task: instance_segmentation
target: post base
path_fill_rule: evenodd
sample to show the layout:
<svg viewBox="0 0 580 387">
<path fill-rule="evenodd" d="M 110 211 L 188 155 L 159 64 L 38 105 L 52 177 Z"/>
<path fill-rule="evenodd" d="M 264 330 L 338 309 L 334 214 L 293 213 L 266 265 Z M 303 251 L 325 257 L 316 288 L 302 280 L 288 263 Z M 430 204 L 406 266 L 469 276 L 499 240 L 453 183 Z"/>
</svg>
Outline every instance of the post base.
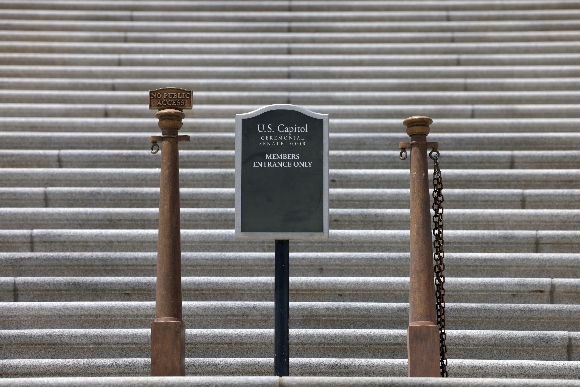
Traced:
<svg viewBox="0 0 580 387">
<path fill-rule="evenodd" d="M 410 323 L 408 329 L 407 341 L 408 353 L 408 377 L 440 377 L 440 358 L 439 335 L 438 326 L 429 321 L 419 321 Z"/>
<path fill-rule="evenodd" d="M 156 320 L 151 325 L 151 376 L 185 376 L 185 324 L 181 321 L 160 321 Z"/>
</svg>

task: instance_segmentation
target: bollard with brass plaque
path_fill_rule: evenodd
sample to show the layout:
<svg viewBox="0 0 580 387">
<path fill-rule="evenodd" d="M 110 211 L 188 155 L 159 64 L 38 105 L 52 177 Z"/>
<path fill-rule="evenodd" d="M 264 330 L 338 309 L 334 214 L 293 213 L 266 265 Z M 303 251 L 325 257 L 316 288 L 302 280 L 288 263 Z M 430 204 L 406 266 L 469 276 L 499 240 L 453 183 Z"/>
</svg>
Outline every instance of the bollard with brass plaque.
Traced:
<svg viewBox="0 0 580 387">
<path fill-rule="evenodd" d="M 437 149 L 437 142 L 427 142 L 426 138 L 430 131 L 431 118 L 423 116 L 414 116 L 406 119 L 403 123 L 407 127 L 406 131 L 411 139 L 411 143 L 400 143 L 401 155 L 406 154 L 406 149 L 410 147 L 410 274 L 409 297 L 409 322 L 407 339 L 408 355 L 408 375 L 412 377 L 440 377 L 440 353 L 439 330 L 437 323 L 432 242 L 432 237 L 428 169 L 427 152 L 428 148 Z"/>
<path fill-rule="evenodd" d="M 155 319 L 151 326 L 151 376 L 185 376 L 185 326 L 182 320 L 181 257 L 180 232 L 179 154 L 178 142 L 191 140 L 189 136 L 178 135 L 178 130 L 182 127 L 183 109 L 192 109 L 191 91 L 177 88 L 164 88 L 149 92 L 149 108 L 159 110 L 156 114 L 163 135 L 151 137 L 151 152 L 155 154 L 159 151 L 159 143 L 162 143 L 160 184 L 159 220 Z"/>
</svg>

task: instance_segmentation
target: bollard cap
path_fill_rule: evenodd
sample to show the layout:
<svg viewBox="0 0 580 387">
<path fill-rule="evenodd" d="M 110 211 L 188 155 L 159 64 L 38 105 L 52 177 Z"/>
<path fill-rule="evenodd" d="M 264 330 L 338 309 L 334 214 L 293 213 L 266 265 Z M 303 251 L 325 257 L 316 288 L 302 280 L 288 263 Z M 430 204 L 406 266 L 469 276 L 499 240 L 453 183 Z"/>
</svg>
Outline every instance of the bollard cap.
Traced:
<svg viewBox="0 0 580 387">
<path fill-rule="evenodd" d="M 182 120 L 185 115 L 181 110 L 173 109 L 164 109 L 166 110 L 161 110 L 156 113 L 156 117 L 158 118 L 158 126 L 163 130 L 179 130 L 183 124 Z"/>
<path fill-rule="evenodd" d="M 404 120 L 403 123 L 407 128 L 406 132 L 409 136 L 418 135 L 427 135 L 430 133 L 430 129 L 429 125 L 432 124 L 433 120 L 426 116 L 413 116 Z"/>
</svg>

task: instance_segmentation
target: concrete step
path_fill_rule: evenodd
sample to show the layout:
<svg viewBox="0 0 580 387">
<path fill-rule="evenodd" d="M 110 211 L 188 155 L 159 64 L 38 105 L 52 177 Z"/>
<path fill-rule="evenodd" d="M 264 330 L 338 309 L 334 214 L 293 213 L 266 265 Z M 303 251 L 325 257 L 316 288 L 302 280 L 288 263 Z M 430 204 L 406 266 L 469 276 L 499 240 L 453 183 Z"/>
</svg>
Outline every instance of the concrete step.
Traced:
<svg viewBox="0 0 580 387">
<path fill-rule="evenodd" d="M 0 277 L 0 301 L 5 302 L 20 302 L 133 301 L 155 301 L 155 277 Z M 544 278 L 468 278 L 448 277 L 445 283 L 446 303 L 559 304 L 580 305 L 580 279 Z M 371 303 L 375 302 L 402 303 L 408 302 L 409 297 L 408 293 L 409 281 L 408 277 L 290 277 L 290 299 L 294 302 L 336 302 Z M 274 277 L 182 277 L 183 298 L 189 301 L 271 301 L 274 294 Z"/>
<path fill-rule="evenodd" d="M 77 137 L 96 132 L 108 133 L 98 141 L 106 141 L 110 133 L 114 139 L 120 131 L 127 137 L 140 133 L 153 134 L 155 120 L 151 118 L 120 118 L 44 117 L 0 117 L 0 124 L 3 131 L 1 135 L 8 138 L 11 132 L 17 131 L 24 136 L 30 136 L 25 140 L 30 144 L 28 149 L 34 149 L 30 142 L 33 135 L 26 132 L 35 132 L 34 136 L 43 136 L 45 131 L 58 138 L 59 133 L 74 133 Z M 443 118 L 437 120 L 431 125 L 432 133 L 430 138 L 439 136 L 442 141 L 449 141 L 458 134 L 479 133 L 487 134 L 491 137 L 496 136 L 511 136 L 529 139 L 535 134 L 542 133 L 544 144 L 554 134 L 562 135 L 563 132 L 573 136 L 576 129 L 580 124 L 580 118 L 557 119 L 541 118 L 534 119 L 526 118 L 482 119 L 472 120 Z M 405 137 L 401 119 L 342 119 L 333 117 L 329 130 L 331 140 L 339 133 L 380 133 L 384 134 L 393 133 Z M 215 138 L 223 135 L 227 149 L 233 149 L 235 121 L 231 118 L 188 118 L 184 123 L 183 132 L 195 136 L 194 142 L 198 148 L 199 139 L 211 136 Z M 106 143 L 108 148 L 120 140 L 116 137 L 116 141 Z M 462 147 L 470 146 L 469 142 L 464 141 Z M 214 144 L 210 149 L 220 149 L 214 147 L 225 146 Z M 500 146 L 502 142 L 495 142 L 494 147 Z M 513 150 L 513 145 L 510 149 L 502 148 L 504 150 Z M 14 141 L 10 146 L 17 146 Z M 76 150 L 82 146 L 77 144 Z M 478 142 L 484 137 L 478 137 Z M 122 149 L 137 149 L 131 147 Z"/>
<path fill-rule="evenodd" d="M 47 187 L 45 188 L 0 188 L 0 200 L 4 207 L 35 208 L 59 208 L 63 207 L 84 208 L 159 208 L 159 188 L 122 188 L 76 187 L 72 188 L 62 187 Z M 510 189 L 445 189 L 444 194 L 445 199 L 444 210 L 453 209 L 580 209 L 580 190 L 560 189 L 532 190 Z M 384 209 L 404 209 L 409 207 L 409 189 L 330 189 L 329 194 L 329 207 L 339 209 L 369 208 Z M 235 206 L 233 188 L 181 188 L 180 193 L 181 208 L 231 208 Z"/>
<path fill-rule="evenodd" d="M 127 208 L 18 208 L 2 207 L 0 211 L 0 230 L 37 229 L 157 229 L 159 225 L 158 220 L 159 209 Z M 445 226 L 449 230 L 576 230 L 580 217 L 580 210 L 565 209 L 561 210 L 549 209 L 530 210 L 524 209 L 450 209 L 445 211 Z M 330 208 L 329 213 L 329 226 L 331 230 L 408 230 L 410 214 L 408 209 L 339 209 Z M 235 208 L 181 208 L 181 228 L 198 230 L 231 229 L 235 228 Z"/>
<path fill-rule="evenodd" d="M 572 20 L 580 18 L 580 11 L 572 9 L 542 10 L 464 11 L 445 10 L 435 11 L 362 11 L 312 12 L 308 10 L 297 11 L 289 10 L 274 11 L 246 10 L 234 12 L 228 11 L 167 12 L 151 11 L 121 11 L 55 10 L 37 10 L 5 9 L 2 17 L 6 19 L 29 20 L 52 20 L 123 21 L 127 22 L 146 21 L 164 21 L 168 22 L 191 21 L 237 21 L 250 22 L 264 20 L 272 22 L 284 22 L 299 21 L 303 22 L 336 21 L 411 21 L 419 19 L 423 21 L 488 21 L 511 20 Z"/>
<path fill-rule="evenodd" d="M 502 66 L 513 65 L 524 66 L 547 65 L 574 65 L 578 63 L 580 55 L 567 53 L 557 54 L 496 54 L 476 55 L 472 54 L 388 55 L 357 54 L 348 56 L 331 54 L 327 55 L 283 55 L 277 54 L 260 56 L 261 63 L 266 63 L 271 66 L 355 66 L 359 65 L 370 66 L 411 66 L 424 62 L 429 62 L 433 66 Z M 203 55 L 185 55 L 173 54 L 161 56 L 157 54 L 63 54 L 11 53 L 0 53 L 0 65 L 6 66 L 10 65 L 65 66 L 143 66 L 144 62 L 151 66 L 219 66 L 226 62 L 230 66 L 251 66 L 256 64 L 256 59 L 250 55 L 207 54 Z"/>
<path fill-rule="evenodd" d="M 3 330 L 48 329 L 125 329 L 148 328 L 155 317 L 155 301 L 145 302 L 104 302 L 1 302 L 0 307 L 4 316 L 1 326 Z M 499 330 L 530 331 L 573 331 L 577 329 L 576 322 L 580 313 L 580 305 L 512 304 L 494 304 L 486 303 L 464 304 L 446 303 L 446 329 L 482 330 L 493 333 Z M 351 329 L 355 330 L 372 329 L 399 329 L 408 327 L 408 303 L 319 302 L 290 302 L 290 327 L 294 329 Z M 188 328 L 205 329 L 274 329 L 274 302 L 251 302 L 215 301 L 183 301 L 183 318 Z M 215 354 L 207 357 L 222 356 Z"/>
<path fill-rule="evenodd" d="M 142 66 L 145 62 L 150 66 L 219 66 L 224 63 L 233 66 L 250 66 L 256 63 L 256 59 L 250 55 L 229 55 L 225 54 L 211 55 L 137 55 L 115 54 L 57 54 L 3 53 L 0 56 L 0 65 L 81 66 Z M 325 64 L 336 66 L 354 66 L 362 64 L 373 66 L 392 66 L 413 65 L 421 61 L 429 60 L 433 65 L 444 66 L 453 66 L 461 64 L 461 60 L 474 64 L 484 64 L 491 60 L 499 65 L 502 60 L 510 58 L 503 57 L 493 58 L 472 56 L 464 58 L 456 55 L 411 55 L 407 56 L 371 55 L 358 55 L 345 57 L 340 55 L 262 55 L 260 63 L 267 63 L 271 66 L 320 66 Z M 574 64 L 575 55 L 566 55 L 562 54 L 548 57 L 527 55 L 513 58 L 514 64 L 530 65 L 535 64 Z"/>
<path fill-rule="evenodd" d="M 158 158 L 143 150 L 126 151 L 121 150 L 0 150 L 0 163 L 5 168 L 158 168 L 161 164 Z M 529 151 L 456 151 L 446 152 L 444 164 L 464 169 L 573 169 L 577 167 L 576 161 L 580 155 L 580 151 L 559 150 L 555 158 L 555 151 Z M 330 150 L 329 155 L 329 169 L 379 169 L 388 166 L 394 169 L 407 169 L 409 165 L 400 162 L 400 150 L 382 151 L 338 151 Z M 181 150 L 179 157 L 180 168 L 233 168 L 235 164 L 235 155 L 233 150 Z"/>
<path fill-rule="evenodd" d="M 81 383 L 88 387 L 101 387 L 109 385 L 124 386 L 155 386 L 161 384 L 168 386 L 193 385 L 203 387 L 224 386 L 263 387 L 346 386 L 356 387 L 377 386 L 405 387 L 464 386 L 499 387 L 529 386 L 558 387 L 578 386 L 577 381 L 564 378 L 574 379 L 574 372 L 577 372 L 577 365 L 571 362 L 499 361 L 485 361 L 461 360 L 453 361 L 453 365 L 459 368 L 459 376 L 455 378 L 419 378 L 409 379 L 406 375 L 406 362 L 394 360 L 376 361 L 361 361 L 357 359 L 303 359 L 290 360 L 292 375 L 309 375 L 314 374 L 319 376 L 252 376 L 257 373 L 261 375 L 272 374 L 273 363 L 270 359 L 233 360 L 219 359 L 215 361 L 207 361 L 203 359 L 186 359 L 186 375 L 195 375 L 197 370 L 210 374 L 223 367 L 229 373 L 234 376 L 209 376 L 155 377 L 148 376 L 150 362 L 146 359 L 115 359 L 110 361 L 93 360 L 82 363 L 72 360 L 55 360 L 37 361 L 40 366 L 52 375 L 73 376 L 69 377 L 19 378 L 0 380 L 0 385 L 13 386 L 41 386 L 48 382 L 52 386 L 75 386 Z M 26 373 L 35 376 L 29 361 L 24 361 L 14 366 L 11 361 L 4 361 L 10 371 L 20 369 L 31 372 Z M 549 379 L 522 379 L 524 370 Z M 113 376 L 127 368 L 138 376 Z M 490 371 L 480 372 L 477 364 L 484 364 L 493 374 L 502 378 L 491 378 Z M 78 377 L 87 374 L 84 370 L 93 367 L 99 370 L 94 372 L 95 377 Z M 334 375 L 342 374 L 346 375 L 355 374 L 361 376 L 325 376 L 320 370 L 327 370 Z"/>
<path fill-rule="evenodd" d="M 151 55 L 155 54 L 174 55 L 246 55 L 250 53 L 264 55 L 345 55 L 388 55 L 403 52 L 407 55 L 449 55 L 453 56 L 466 55 L 475 55 L 479 57 L 487 55 L 559 54 L 576 54 L 580 52 L 580 43 L 574 41 L 540 42 L 483 42 L 475 45 L 471 42 L 450 44 L 446 42 L 438 43 L 420 43 L 410 45 L 406 43 L 196 43 L 145 43 L 67 42 L 5 41 L 0 43 L 0 53 L 9 54 L 88 54 Z M 152 34 L 155 29 L 155 23 L 144 22 L 142 30 Z M 171 26 L 177 31 L 181 26 L 185 32 L 196 23 L 177 24 Z M 552 22 L 558 31 L 565 30 L 567 21 Z M 13 30 L 12 26 L 0 19 L 0 30 Z M 116 28 L 108 23 L 104 23 L 105 30 L 114 32 Z M 78 21 L 79 26 L 93 27 L 92 22 Z M 405 22 L 412 32 L 417 32 L 414 27 L 424 24 L 410 24 Z M 506 26 L 512 25 L 517 31 L 520 26 L 518 22 L 508 22 Z M 167 30 L 167 23 L 157 23 L 158 29 Z M 280 32 L 284 32 L 289 27 L 276 23 Z M 64 30 L 67 25 L 58 21 L 59 29 Z M 26 21 L 13 21 L 20 26 L 26 26 Z M 137 26 L 137 23 L 128 24 L 122 21 L 121 26 Z M 574 31 L 580 26 L 580 21 L 574 21 Z M 293 23 L 292 28 L 297 27 L 296 32 L 301 32 L 299 27 Z M 388 27 L 388 22 L 380 24 Z M 453 23 L 443 22 L 447 26 Z M 361 26 L 370 24 L 361 22 Z M 350 23 L 339 23 L 346 26 Z"/>
<path fill-rule="evenodd" d="M 4 187 L 101 187 L 121 188 L 126 187 L 153 187 L 158 185 L 159 177 L 158 169 L 55 168 L 11 168 L 0 170 L 0 177 L 4 183 Z M 547 169 L 512 170 L 490 169 L 445 169 L 444 175 L 445 187 L 451 189 L 544 189 L 556 186 L 562 189 L 580 189 L 579 175 L 580 170 L 574 169 L 561 170 Z M 379 189 L 387 187 L 403 189 L 409 187 L 409 172 L 404 170 L 368 169 L 334 169 L 329 172 L 330 188 L 356 189 L 362 186 Z M 234 169 L 204 169 L 180 169 L 180 184 L 182 188 L 234 188 Z"/>
<path fill-rule="evenodd" d="M 0 336 L 5 345 L 0 351 L 3 359 L 90 358 L 149 358 L 150 346 L 150 329 L 112 329 L 100 330 L 78 329 L 32 329 L 28 330 L 0 330 Z M 447 330 L 448 354 L 450 358 L 461 359 L 570 361 L 578 361 L 574 351 L 578 345 L 579 333 L 556 331 L 524 332 L 511 331 Z M 404 359 L 406 355 L 406 329 L 373 330 L 361 329 L 335 329 L 331 330 L 309 329 L 290 329 L 290 356 L 294 358 L 344 358 L 345 356 L 359 358 Z M 187 329 L 186 334 L 186 357 L 219 358 L 223 357 L 254 358 L 269 358 L 273 350 L 273 329 Z M 572 357 L 569 356 L 569 345 L 572 349 Z"/>
<path fill-rule="evenodd" d="M 348 80 L 357 79 L 403 79 L 407 78 L 422 79 L 472 78 L 478 79 L 501 78 L 577 78 L 580 73 L 580 66 L 571 65 L 549 66 L 444 66 L 429 67 L 428 62 L 412 66 L 354 66 L 350 67 L 328 66 L 283 66 L 273 67 L 269 66 L 237 67 L 226 66 L 212 67 L 203 67 L 171 66 L 163 67 L 133 66 L 14 66 L 5 65 L 0 67 L 0 78 L 66 78 L 81 79 L 92 78 L 109 79 L 113 78 L 138 79 L 148 78 L 165 79 L 171 74 L 172 79 L 237 79 L 241 78 L 250 79 L 324 79 Z"/>
<path fill-rule="evenodd" d="M 247 104 L 255 104 L 268 105 L 272 102 L 300 105 L 346 105 L 350 104 L 363 106 L 368 105 L 428 105 L 436 100 L 438 105 L 472 104 L 476 105 L 521 104 L 580 104 L 580 92 L 572 91 L 518 91 L 492 92 L 488 91 L 470 92 L 463 91 L 458 92 L 348 92 L 192 92 L 192 98 L 200 105 L 235 105 L 239 100 Z M 138 105 L 147 99 L 147 92 L 125 91 L 85 91 L 37 90 L 32 93 L 27 90 L 0 90 L 0 103 L 7 104 L 38 104 L 105 105 L 109 104 L 120 105 Z"/>
<path fill-rule="evenodd" d="M 477 92 L 486 91 L 491 92 L 528 91 L 575 91 L 580 85 L 578 78 L 513 78 L 465 79 L 461 78 L 439 79 L 335 79 L 331 80 L 325 79 L 295 80 L 283 79 L 186 79 L 182 80 L 172 79 L 142 79 L 120 78 L 116 79 L 38 78 L 0 78 L 0 86 L 5 90 L 35 90 L 98 91 L 128 91 L 141 92 L 157 88 L 161 84 L 181 84 L 184 88 L 196 90 L 202 97 L 204 92 L 277 92 L 281 90 L 304 93 L 309 92 L 398 92 L 403 89 L 407 92 Z M 473 126 L 476 124 L 464 121 L 465 126 Z M 547 119 L 535 119 L 541 123 Z"/>
<path fill-rule="evenodd" d="M 284 22 L 299 21 L 303 22 L 336 21 L 391 21 L 414 20 L 418 17 L 426 21 L 445 21 L 450 15 L 445 11 L 431 12 L 329 12 L 322 13 L 303 11 L 268 11 L 260 10 L 235 12 L 224 10 L 219 12 L 213 11 L 182 12 L 112 11 L 36 10 L 3 10 L 3 19 L 29 20 L 96 21 L 113 21 L 136 22 L 144 21 L 161 22 L 226 22 L 254 22 L 266 20 L 270 22 Z M 571 9 L 567 11 L 563 11 L 532 12 L 534 11 L 507 12 L 508 18 L 535 19 L 540 18 L 544 20 L 555 19 L 574 19 L 578 17 L 577 12 Z M 453 13 L 453 19 L 459 20 L 474 17 L 473 12 Z M 492 13 L 485 13 L 479 17 L 484 20 L 495 19 Z"/>
<path fill-rule="evenodd" d="M 220 32 L 183 32 L 179 33 L 162 31 L 157 31 L 154 35 L 146 32 L 77 31 L 73 34 L 67 31 L 52 31 L 14 30 L 0 30 L 0 38 L 5 41 L 89 42 L 130 43 L 162 43 L 167 41 L 185 43 L 197 42 L 202 43 L 348 43 L 431 43 L 506 42 L 579 41 L 580 35 L 579 31 L 521 31 L 517 32 L 501 31 L 466 32 L 439 32 L 426 34 L 415 32 L 391 32 L 387 33 L 375 32 L 351 32 L 347 33 L 335 32 L 319 33 L 315 34 L 302 32 L 270 32 L 266 34 L 258 32 L 239 32 L 235 34 Z"/>
<path fill-rule="evenodd" d="M 481 387 L 516 387 L 520 386 L 557 387 L 578 386 L 576 379 L 579 366 L 578 362 L 562 361 L 450 359 L 448 369 L 452 370 L 453 378 L 407 378 L 407 359 L 324 359 L 290 358 L 290 376 L 271 376 L 274 363 L 272 358 L 224 359 L 185 358 L 186 377 L 150 377 L 150 360 L 143 358 L 119 358 L 114 359 L 38 359 L 0 360 L 0 367 L 7 378 L 0 380 L 0 386 L 44 386 L 46 382 L 53 386 L 76 386 L 80 383 L 88 387 L 119 386 L 174 386 L 193 385 L 201 387 L 228 386 L 267 387 L 292 386 L 296 387 L 339 386 L 365 387 L 369 386 L 414 387 L 476 386 Z M 541 379 L 525 379 L 531 375 Z"/>
<path fill-rule="evenodd" d="M 510 155 L 509 165 L 518 163 L 518 168 L 524 165 L 524 158 L 528 161 L 535 160 L 534 165 L 543 165 L 541 161 L 558 164 L 557 156 L 561 155 L 574 156 L 573 152 L 580 148 L 580 132 L 528 133 L 439 133 L 434 129 L 428 140 L 438 142 L 441 153 L 441 164 L 445 163 L 448 157 L 464 157 L 468 154 L 480 156 L 484 154 L 489 157 Z M 24 132 L 13 131 L 0 132 L 6 155 L 10 155 L 10 150 L 22 150 L 24 155 L 31 150 L 49 150 L 60 151 L 61 159 L 68 157 L 73 160 L 80 150 L 100 150 L 103 156 L 110 155 L 109 151 L 140 151 L 143 158 L 147 157 L 159 163 L 160 155 L 154 156 L 150 154 L 150 135 L 160 135 L 156 118 L 152 117 L 146 123 L 147 132 L 134 133 L 122 132 Z M 356 132 L 329 133 L 329 147 L 334 155 L 346 157 L 355 154 L 343 151 L 385 151 L 383 165 L 392 168 L 408 168 L 408 162 L 400 162 L 399 142 L 409 140 L 400 121 L 392 120 L 389 133 Z M 181 143 L 180 148 L 185 164 L 188 157 L 195 155 L 191 150 L 204 151 L 235 150 L 235 137 L 233 126 L 228 133 L 218 132 L 212 133 L 192 132 L 182 129 L 181 134 L 190 135 L 190 143 Z M 226 155 L 227 153 L 206 153 L 206 155 Z M 188 124 L 189 120 L 185 120 L 184 126 Z M 128 152 L 127 156 L 135 153 Z M 505 153 L 494 153 L 501 151 Z"/>
<path fill-rule="evenodd" d="M 292 11 L 354 11 L 358 10 L 375 11 L 414 11 L 420 4 L 425 10 L 440 11 L 446 11 L 450 9 L 458 11 L 466 11 L 483 10 L 487 11 L 500 10 L 522 10 L 577 9 L 577 3 L 573 0 L 560 0 L 548 2 L 531 0 L 523 1 L 507 1 L 499 3 L 492 0 L 488 0 L 473 2 L 455 1 L 442 3 L 433 0 L 393 1 L 364 1 L 356 5 L 344 0 L 332 1 L 325 0 L 319 1 L 293 0 L 292 5 Z M 134 11 L 188 11 L 221 10 L 226 9 L 240 11 L 258 9 L 265 11 L 277 10 L 284 11 L 289 10 L 290 2 L 286 0 L 278 0 L 265 3 L 261 1 L 239 1 L 233 0 L 219 1 L 197 0 L 184 3 L 180 1 L 166 1 L 163 6 L 154 1 L 141 1 L 137 3 L 129 1 L 81 1 L 59 2 L 32 0 L 19 1 L 11 0 L 1 0 L 0 7 L 8 9 L 52 9 L 94 11 L 101 10 Z"/>
<path fill-rule="evenodd" d="M 309 111 L 324 112 L 332 117 L 341 118 L 383 119 L 387 118 L 394 119 L 420 114 L 434 117 L 471 119 L 508 117 L 512 118 L 577 118 L 576 112 L 579 105 L 575 104 L 515 104 L 509 105 L 497 104 L 437 105 L 428 104 L 420 105 L 304 105 Z M 62 104 L 6 103 L 0 113 L 1 117 L 10 117 L 24 115 L 39 117 L 45 116 L 52 117 L 82 117 L 103 118 L 107 117 L 124 118 L 136 117 L 141 118 L 151 117 L 151 112 L 146 105 L 127 104 L 123 105 L 91 104 Z M 263 104 L 251 105 L 199 105 L 193 110 L 187 110 L 185 114 L 186 118 L 230 118 L 236 114 L 253 111 L 263 106 Z M 289 102 L 285 97 L 271 102 L 285 104 Z"/>
<path fill-rule="evenodd" d="M 218 31 L 267 32 L 283 32 L 287 31 L 316 33 L 325 32 L 418 32 L 426 33 L 435 32 L 470 32 L 530 30 L 535 31 L 558 31 L 577 30 L 580 24 L 579 20 L 543 20 L 495 20 L 473 21 L 426 21 L 413 26 L 407 21 L 388 21 L 384 22 L 376 21 L 351 20 L 343 21 L 302 21 L 297 18 L 290 21 L 271 21 L 260 18 L 260 11 L 255 16 L 253 21 L 194 21 L 190 22 L 182 21 L 172 21 L 171 26 L 176 30 L 187 32 L 214 32 Z M 46 20 L 25 20 L 2 18 L 0 22 L 0 29 L 23 30 L 111 31 L 124 32 L 149 31 L 153 33 L 159 31 L 166 32 L 167 21 L 100 21 L 84 20 L 76 21 Z"/>
<path fill-rule="evenodd" d="M 14 252 L 0 253 L 0 269 L 5 276 L 20 277 L 77 277 L 81 276 L 94 277 L 125 277 L 129 276 L 142 277 L 151 277 L 156 275 L 156 252 L 131 253 L 127 252 L 94 252 L 57 252 L 53 253 L 39 252 Z M 580 276 L 580 260 L 577 253 L 455 253 L 448 251 L 445 256 L 446 267 L 445 274 L 451 281 L 454 277 L 489 278 L 564 278 L 575 279 Z M 293 276 L 314 277 L 322 279 L 326 277 L 377 277 L 409 277 L 409 254 L 401 252 L 397 253 L 347 253 L 341 252 L 299 253 L 291 250 L 291 268 Z M 182 276 L 187 277 L 217 277 L 246 276 L 250 277 L 271 276 L 274 271 L 274 250 L 272 242 L 270 251 L 264 253 L 248 252 L 225 252 L 221 253 L 209 252 L 195 253 L 187 251 L 182 253 Z M 9 292 L 15 287 L 6 285 Z"/>
<path fill-rule="evenodd" d="M 104 302 L 1 302 L 0 307 L 5 317 L 1 323 L 2 329 L 128 329 L 148 327 L 155 317 L 155 302 Z M 576 322 L 580 313 L 580 305 L 463 303 L 459 304 L 446 303 L 446 329 L 478 329 L 493 332 L 499 330 L 530 331 L 577 330 Z M 318 302 L 290 302 L 290 327 L 298 329 L 396 329 L 408 326 L 408 303 Z M 201 329 L 271 329 L 274 325 L 274 302 L 250 302 L 212 301 L 205 302 L 183 301 L 184 322 L 190 327 Z"/>
<path fill-rule="evenodd" d="M 157 250 L 157 230 L 115 229 L 58 229 L 31 229 L 26 230 L 0 230 L 0 252 L 113 252 L 117 251 L 132 252 L 153 252 Z M 490 253 L 573 253 L 577 251 L 577 239 L 580 235 L 577 231 L 515 230 L 445 230 L 446 251 L 457 253 L 470 253 L 476 251 L 484 251 Z M 401 230 L 330 230 L 328 241 L 292 242 L 292 251 L 301 252 L 357 252 L 364 253 L 393 252 L 406 252 L 409 248 L 409 232 Z M 236 239 L 234 230 L 201 230 L 181 229 L 182 251 L 199 252 L 272 252 L 272 241 L 261 242 Z"/>
<path fill-rule="evenodd" d="M 213 54 L 191 55 L 183 55 L 173 54 L 160 56 L 143 54 L 48 54 L 26 53 L 0 53 L 0 65 L 73 66 L 141 66 L 145 61 L 152 67 L 163 67 L 169 63 L 173 66 L 219 66 L 225 63 L 231 66 L 250 66 L 257 63 L 266 63 L 270 66 L 321 66 L 325 64 L 332 66 L 399 66 L 403 65 L 412 66 L 420 66 L 428 62 L 435 66 L 502 66 L 515 65 L 519 66 L 574 65 L 578 63 L 579 55 L 575 54 L 523 54 L 519 55 L 501 54 L 474 55 L 462 54 L 436 54 L 428 55 L 408 54 L 382 55 L 358 54 L 346 56 L 333 54 L 311 55 L 300 54 L 292 55 L 279 54 L 250 56 L 246 55 Z"/>
</svg>

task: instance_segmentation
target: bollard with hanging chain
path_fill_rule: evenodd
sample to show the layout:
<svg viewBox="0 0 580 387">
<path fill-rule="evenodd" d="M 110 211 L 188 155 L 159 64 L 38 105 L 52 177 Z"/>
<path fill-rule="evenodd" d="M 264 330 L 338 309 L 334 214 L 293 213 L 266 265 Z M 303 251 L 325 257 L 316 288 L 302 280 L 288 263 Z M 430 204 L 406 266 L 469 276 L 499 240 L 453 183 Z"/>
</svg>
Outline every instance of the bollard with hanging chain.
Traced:
<svg viewBox="0 0 580 387">
<path fill-rule="evenodd" d="M 407 339 L 408 355 L 408 375 L 412 377 L 435 377 L 440 376 L 440 342 L 437 321 L 435 289 L 433 266 L 433 258 L 428 171 L 427 152 L 428 148 L 437 148 L 437 143 L 427 142 L 426 138 L 430 131 L 431 118 L 422 116 L 414 116 L 406 119 L 403 123 L 407 127 L 406 131 L 411 139 L 411 143 L 399 143 L 401 159 L 407 159 L 407 149 L 410 148 L 410 272 L 409 295 L 409 322 Z"/>
<path fill-rule="evenodd" d="M 180 231 L 179 161 L 178 142 L 190 140 L 189 136 L 178 135 L 178 130 L 182 127 L 183 109 L 187 108 L 191 109 L 191 91 L 174 88 L 168 88 L 150 91 L 150 109 L 158 109 L 156 116 L 159 120 L 158 125 L 162 131 L 162 136 L 151 136 L 151 153 L 156 154 L 159 150 L 158 142 L 162 144 L 160 183 L 159 218 L 155 318 L 151 326 L 151 376 L 185 376 L 185 325 L 182 319 L 181 258 Z"/>
</svg>

